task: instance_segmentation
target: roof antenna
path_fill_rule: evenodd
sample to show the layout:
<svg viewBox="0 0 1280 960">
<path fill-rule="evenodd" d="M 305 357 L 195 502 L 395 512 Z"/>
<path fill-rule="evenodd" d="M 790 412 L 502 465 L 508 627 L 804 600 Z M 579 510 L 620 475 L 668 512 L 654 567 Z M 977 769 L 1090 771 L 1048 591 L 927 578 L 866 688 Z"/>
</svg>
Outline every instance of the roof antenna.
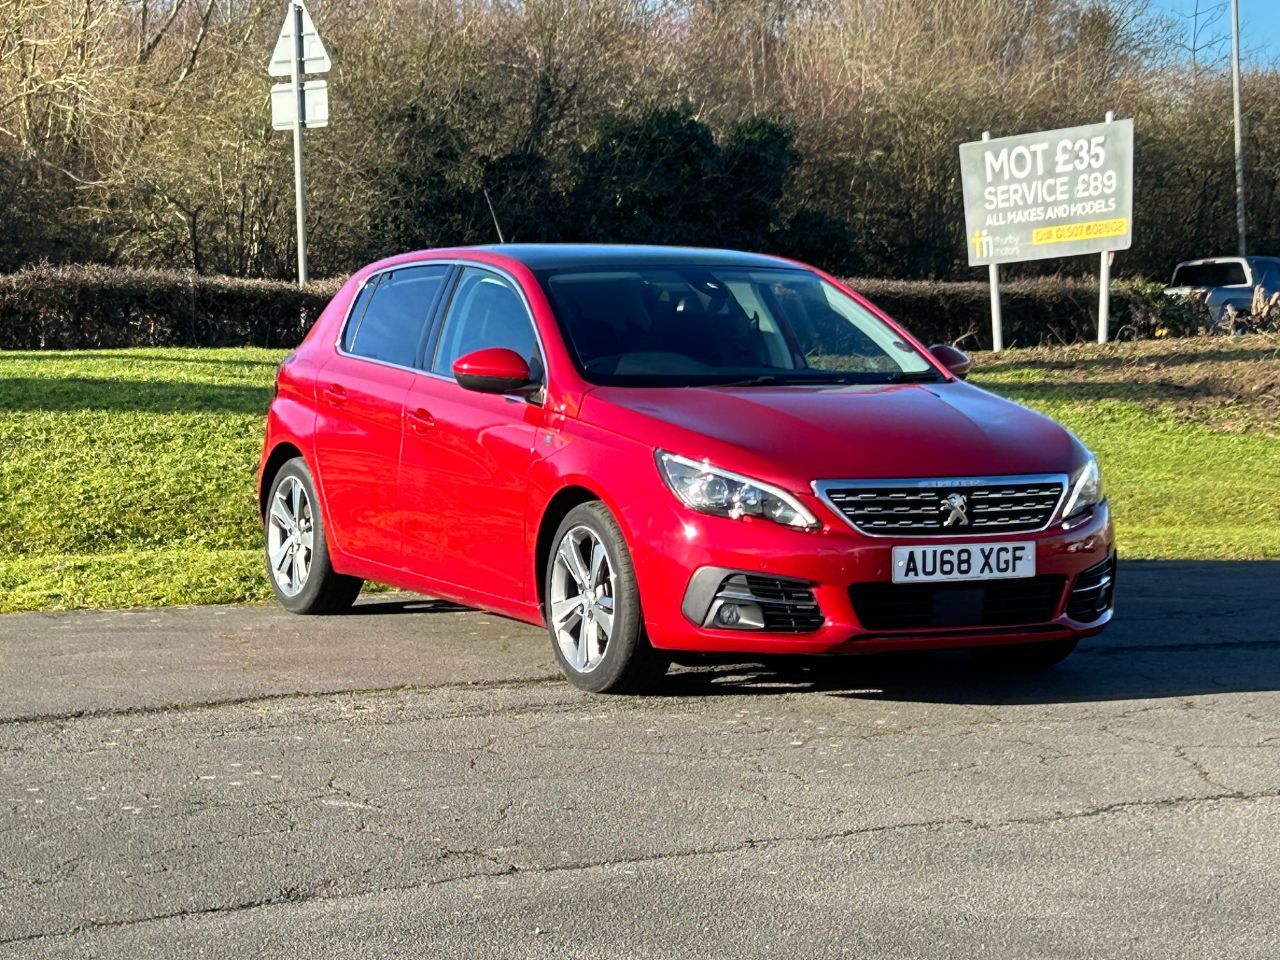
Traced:
<svg viewBox="0 0 1280 960">
<path fill-rule="evenodd" d="M 487 188 L 483 188 L 483 193 L 497 233 L 500 244 L 505 244 L 505 240 L 493 205 Z"/>
</svg>

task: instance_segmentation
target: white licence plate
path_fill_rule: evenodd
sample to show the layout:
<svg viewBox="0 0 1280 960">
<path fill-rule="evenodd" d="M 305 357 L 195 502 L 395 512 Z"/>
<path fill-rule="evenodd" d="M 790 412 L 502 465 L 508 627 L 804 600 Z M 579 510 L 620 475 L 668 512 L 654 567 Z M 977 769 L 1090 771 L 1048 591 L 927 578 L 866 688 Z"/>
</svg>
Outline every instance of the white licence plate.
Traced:
<svg viewBox="0 0 1280 960">
<path fill-rule="evenodd" d="M 1030 577 L 1035 575 L 1035 542 L 990 543 L 906 546 L 894 547 L 892 551 L 892 580 L 896 583 L 942 581 L 970 581 Z"/>
</svg>

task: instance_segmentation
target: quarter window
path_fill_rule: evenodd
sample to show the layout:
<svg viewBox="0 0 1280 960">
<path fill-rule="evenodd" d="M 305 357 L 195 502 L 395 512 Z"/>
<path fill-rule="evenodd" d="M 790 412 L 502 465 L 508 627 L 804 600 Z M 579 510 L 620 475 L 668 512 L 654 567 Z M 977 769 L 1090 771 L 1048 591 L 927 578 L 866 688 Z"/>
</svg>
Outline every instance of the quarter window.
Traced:
<svg viewBox="0 0 1280 960">
<path fill-rule="evenodd" d="M 365 298 L 362 293 L 348 323 L 357 325 L 353 333 L 349 328 L 343 338 L 348 352 L 359 356 L 409 367 L 415 364 L 425 324 L 449 269 L 447 265 L 405 267 L 382 274 L 369 297 L 362 317 L 357 313 Z"/>
<path fill-rule="evenodd" d="M 342 347 L 345 352 L 352 352 L 357 331 L 373 292 L 382 276 L 376 276 L 360 289 L 350 310 L 346 327 L 343 333 Z"/>
<path fill-rule="evenodd" d="M 504 348 L 512 350 L 525 359 L 535 372 L 539 369 L 536 340 L 529 314 L 522 300 L 510 283 L 499 276 L 486 270 L 468 267 L 464 269 L 444 321 L 440 342 L 431 369 L 436 373 L 452 377 L 452 363 L 460 357 L 477 350 L 489 348 Z"/>
</svg>

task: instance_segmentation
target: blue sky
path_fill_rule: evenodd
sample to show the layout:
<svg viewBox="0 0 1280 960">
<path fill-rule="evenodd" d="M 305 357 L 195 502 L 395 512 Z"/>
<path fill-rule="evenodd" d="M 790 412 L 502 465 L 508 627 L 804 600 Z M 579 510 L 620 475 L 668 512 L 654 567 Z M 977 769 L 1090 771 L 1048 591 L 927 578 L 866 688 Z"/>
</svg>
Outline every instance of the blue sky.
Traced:
<svg viewBox="0 0 1280 960">
<path fill-rule="evenodd" d="M 1280 61 L 1280 0 L 1239 0 L 1240 11 L 1242 55 L 1248 60 Z M 1202 24 L 1208 24 L 1214 33 L 1219 32 L 1229 38 L 1230 32 L 1230 0 L 1198 0 Z M 1188 42 L 1191 34 L 1191 16 L 1197 8 L 1197 0 L 1155 0 L 1152 6 L 1172 14 L 1178 24 L 1185 25 Z M 1229 43 L 1222 47 L 1224 56 L 1229 54 Z"/>
</svg>

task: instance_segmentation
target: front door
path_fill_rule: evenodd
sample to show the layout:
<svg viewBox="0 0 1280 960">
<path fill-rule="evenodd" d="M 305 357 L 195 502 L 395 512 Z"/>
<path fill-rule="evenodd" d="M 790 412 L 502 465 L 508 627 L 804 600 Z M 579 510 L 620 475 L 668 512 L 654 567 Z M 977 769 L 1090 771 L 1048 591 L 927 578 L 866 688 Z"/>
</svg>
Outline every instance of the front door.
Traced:
<svg viewBox="0 0 1280 960">
<path fill-rule="evenodd" d="M 403 566 L 420 574 L 461 587 L 466 591 L 517 600 L 529 600 L 524 551 L 527 480 L 537 428 L 543 423 L 543 407 L 525 395 L 486 395 L 459 387 L 451 371 L 453 361 L 466 353 L 489 347 L 506 347 L 526 358 L 537 377 L 544 369 L 531 318 L 522 296 L 506 278 L 487 270 L 468 266 L 461 272 L 438 337 L 405 399 L 405 432 L 399 473 L 403 519 Z"/>
</svg>

